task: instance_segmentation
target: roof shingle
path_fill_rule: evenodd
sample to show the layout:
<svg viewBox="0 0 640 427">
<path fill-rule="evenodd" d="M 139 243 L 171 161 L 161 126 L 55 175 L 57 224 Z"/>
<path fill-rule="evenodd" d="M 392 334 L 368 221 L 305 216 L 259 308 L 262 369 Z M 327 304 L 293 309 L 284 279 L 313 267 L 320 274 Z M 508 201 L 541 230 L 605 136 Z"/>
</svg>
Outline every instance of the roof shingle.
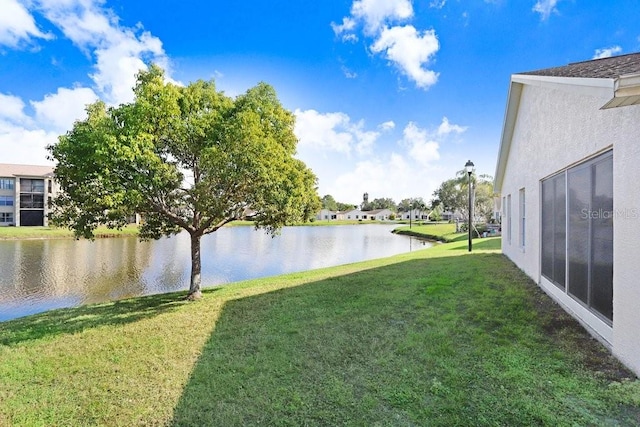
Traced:
<svg viewBox="0 0 640 427">
<path fill-rule="evenodd" d="M 573 63 L 563 66 L 544 69 L 520 73 L 519 74 L 544 76 L 561 77 L 593 78 L 614 79 L 624 75 L 635 74 L 640 73 L 640 52 L 630 54 L 592 60 Z"/>
</svg>

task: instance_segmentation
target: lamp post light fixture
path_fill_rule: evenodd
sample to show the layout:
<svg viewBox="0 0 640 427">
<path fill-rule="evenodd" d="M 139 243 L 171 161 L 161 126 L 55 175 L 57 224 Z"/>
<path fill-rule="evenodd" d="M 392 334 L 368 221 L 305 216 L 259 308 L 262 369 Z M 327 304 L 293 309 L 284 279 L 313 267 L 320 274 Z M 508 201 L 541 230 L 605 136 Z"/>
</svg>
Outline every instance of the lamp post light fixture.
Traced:
<svg viewBox="0 0 640 427">
<path fill-rule="evenodd" d="M 471 176 L 473 172 L 474 164 L 471 160 L 468 160 L 465 165 L 465 168 L 468 175 L 468 251 L 471 252 L 472 250 L 472 220 L 473 216 L 472 207 L 472 203 Z"/>
</svg>

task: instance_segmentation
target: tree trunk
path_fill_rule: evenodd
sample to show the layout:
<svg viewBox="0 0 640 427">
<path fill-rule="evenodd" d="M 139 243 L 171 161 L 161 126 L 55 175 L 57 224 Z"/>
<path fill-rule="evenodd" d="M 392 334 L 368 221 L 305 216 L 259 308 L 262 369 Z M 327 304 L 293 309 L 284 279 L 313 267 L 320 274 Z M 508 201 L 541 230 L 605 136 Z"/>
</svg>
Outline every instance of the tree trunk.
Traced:
<svg viewBox="0 0 640 427">
<path fill-rule="evenodd" d="M 189 292 L 186 298 L 189 300 L 196 300 L 202 298 L 201 289 L 201 235 L 194 234 L 190 234 L 191 242 L 191 258 L 192 262 L 191 271 L 190 287 Z"/>
</svg>

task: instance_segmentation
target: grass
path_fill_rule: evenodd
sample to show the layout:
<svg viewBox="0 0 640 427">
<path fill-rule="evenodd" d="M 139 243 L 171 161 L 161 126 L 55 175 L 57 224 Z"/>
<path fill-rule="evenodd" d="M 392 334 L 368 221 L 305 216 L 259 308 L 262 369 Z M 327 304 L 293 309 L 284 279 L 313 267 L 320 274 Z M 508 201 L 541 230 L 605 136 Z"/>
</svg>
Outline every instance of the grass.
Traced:
<svg viewBox="0 0 640 427">
<path fill-rule="evenodd" d="M 46 239 L 75 238 L 72 231 L 64 228 L 37 226 L 26 226 L 24 227 L 0 227 L 0 239 Z M 103 237 L 138 236 L 138 228 L 134 225 L 129 225 L 119 230 L 115 229 L 110 229 L 106 227 L 98 227 L 95 232 L 95 236 L 99 238 Z"/>
<path fill-rule="evenodd" d="M 361 219 L 332 220 L 320 220 L 316 219 L 310 222 L 297 224 L 297 225 L 308 226 L 321 226 L 344 225 L 380 224 L 391 225 L 395 225 L 403 223 L 395 220 L 383 220 Z"/>
<path fill-rule="evenodd" d="M 640 383 L 496 249 L 500 239 L 492 238 L 481 240 L 468 255 L 464 241 L 383 259 L 239 283 L 204 291 L 204 299 L 193 304 L 180 300 L 178 294 L 165 294 L 73 309 L 57 310 L 0 324 L 0 426 L 251 425 L 427 425 L 431 426 L 574 425 L 622 426 L 640 423 Z"/>
<path fill-rule="evenodd" d="M 465 241 L 468 237 L 468 233 L 465 232 L 461 233 L 455 233 L 456 227 L 454 223 L 428 223 L 421 225 L 405 226 L 397 228 L 394 232 L 400 234 L 409 235 L 447 242 Z"/>
<path fill-rule="evenodd" d="M 0 227 L 0 240 L 23 239 L 45 239 L 68 238 L 75 238 L 72 231 L 64 228 L 36 226 L 30 227 Z M 138 227 L 135 225 L 129 225 L 120 230 L 103 227 L 98 227 L 95 232 L 96 238 L 138 236 Z M 316 221 L 296 225 L 313 226 L 340 225 L 367 224 L 372 223 L 379 224 L 388 222 L 374 221 L 342 220 L 334 220 L 330 221 Z M 226 226 L 254 226 L 253 221 L 233 221 Z"/>
</svg>

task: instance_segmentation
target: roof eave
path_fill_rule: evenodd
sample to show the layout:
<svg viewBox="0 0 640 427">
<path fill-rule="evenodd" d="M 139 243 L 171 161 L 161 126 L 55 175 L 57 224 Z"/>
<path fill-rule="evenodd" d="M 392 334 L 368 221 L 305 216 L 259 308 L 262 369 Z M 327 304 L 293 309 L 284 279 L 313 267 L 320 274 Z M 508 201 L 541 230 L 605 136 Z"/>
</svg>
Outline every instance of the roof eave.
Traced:
<svg viewBox="0 0 640 427">
<path fill-rule="evenodd" d="M 567 90 L 573 93 L 580 93 L 595 97 L 610 98 L 612 94 L 615 85 L 616 79 L 610 78 L 595 78 L 573 77 L 545 76 L 521 74 L 516 74 L 512 76 L 512 81 L 529 85 L 561 90 Z"/>
<path fill-rule="evenodd" d="M 499 194 L 501 192 L 507 160 L 509 154 L 520 102 L 523 85 L 535 86 L 571 92 L 610 100 L 601 108 L 609 108 L 627 105 L 636 98 L 640 104 L 640 74 L 635 74 L 618 78 L 588 78 L 547 76 L 524 74 L 514 74 L 511 78 L 511 84 L 509 92 L 507 105 L 494 181 L 494 192 Z"/>
<path fill-rule="evenodd" d="M 606 109 L 634 105 L 640 105 L 640 73 L 635 73 L 621 76 L 614 81 L 613 97 L 605 104 L 600 109 Z"/>
<path fill-rule="evenodd" d="M 500 195 L 507 161 L 510 149 L 522 92 L 523 84 L 514 80 L 513 76 L 512 78 L 508 95 L 502 134 L 500 144 L 494 182 L 494 192 Z"/>
</svg>

